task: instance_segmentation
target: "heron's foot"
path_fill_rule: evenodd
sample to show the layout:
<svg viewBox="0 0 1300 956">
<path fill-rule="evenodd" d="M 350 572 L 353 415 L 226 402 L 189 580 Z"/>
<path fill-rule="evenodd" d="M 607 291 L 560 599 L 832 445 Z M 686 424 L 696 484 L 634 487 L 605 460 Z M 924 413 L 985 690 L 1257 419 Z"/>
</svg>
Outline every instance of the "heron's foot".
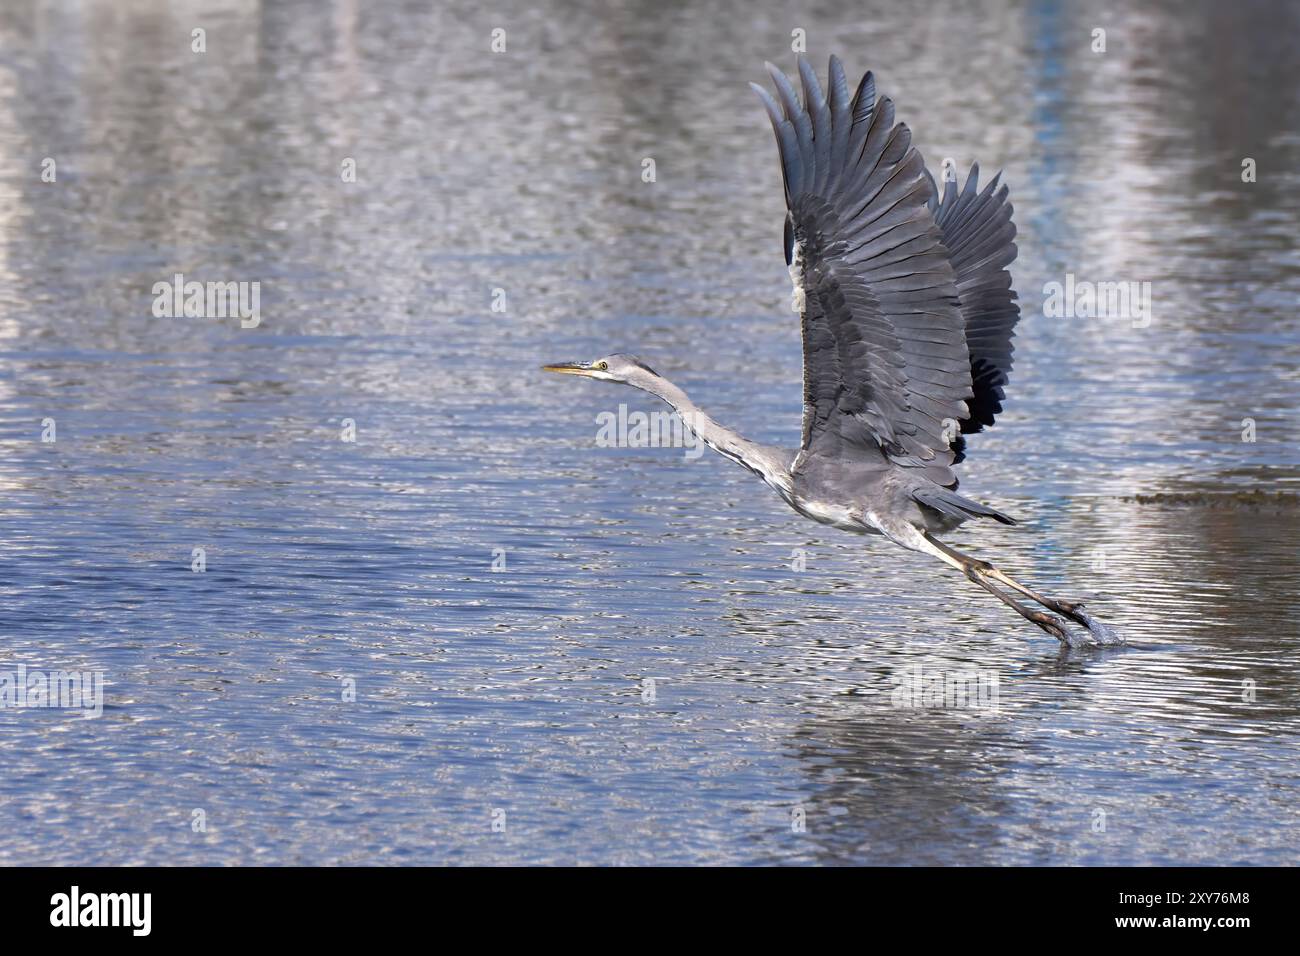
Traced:
<svg viewBox="0 0 1300 956">
<path fill-rule="evenodd" d="M 990 576 L 1051 611 L 1073 622 L 1086 631 L 1089 639 L 1069 642 L 1071 646 L 1083 646 L 1089 644 L 1104 646 L 1120 645 L 1125 643 L 1123 636 L 1117 631 L 1103 624 L 1083 611 L 1084 603 L 1060 600 L 1045 596 L 1021 584 L 1000 570 L 993 567 Z"/>
<path fill-rule="evenodd" d="M 1046 607 L 1074 622 L 1085 630 L 1089 639 L 1070 644 L 1073 646 L 1080 646 L 1088 644 L 1100 646 L 1117 646 L 1126 643 L 1122 634 L 1115 629 L 1104 624 L 1083 611 L 1084 602 L 1071 602 L 1041 597 L 1037 599 Z"/>
<path fill-rule="evenodd" d="M 1074 638 L 1070 634 L 1057 619 L 1045 613 L 1036 611 L 1029 611 L 1025 616 L 1043 630 L 1050 634 L 1063 644 L 1067 646 L 1076 646 Z"/>
<path fill-rule="evenodd" d="M 1116 629 L 1101 622 L 1079 610 L 1082 605 L 1076 605 L 1075 613 L 1080 623 L 1085 627 L 1095 643 L 1101 646 L 1120 646 L 1126 644 L 1126 639 L 1122 633 Z"/>
<path fill-rule="evenodd" d="M 1079 626 L 1085 633 L 1081 634 L 1066 628 L 1063 621 L 1051 614 L 1012 605 L 1037 626 L 1058 639 L 1063 645 L 1071 648 L 1089 646 L 1117 646 L 1125 643 L 1123 636 L 1116 630 L 1105 625 L 1083 611 L 1083 602 L 1064 601 L 1046 597 L 1023 587 L 995 568 L 990 574 L 979 567 L 982 562 L 972 562 L 967 574 L 977 577 L 990 577 L 1009 584 L 1051 612 Z"/>
</svg>

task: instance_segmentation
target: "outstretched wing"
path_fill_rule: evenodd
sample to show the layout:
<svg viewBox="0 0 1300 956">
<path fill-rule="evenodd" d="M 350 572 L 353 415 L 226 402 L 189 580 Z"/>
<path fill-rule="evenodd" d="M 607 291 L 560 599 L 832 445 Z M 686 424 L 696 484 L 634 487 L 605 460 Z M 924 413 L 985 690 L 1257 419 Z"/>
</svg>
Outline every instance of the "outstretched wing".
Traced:
<svg viewBox="0 0 1300 956">
<path fill-rule="evenodd" d="M 800 56 L 803 104 L 785 74 L 768 64 L 781 104 L 756 84 L 752 84 L 765 104 L 779 144 L 787 204 L 787 254 L 801 307 L 804 354 L 803 452 L 831 455 L 851 454 L 853 448 L 878 446 L 898 464 L 924 467 L 941 485 L 952 481 L 950 440 L 957 436 L 957 424 L 970 416 L 966 402 L 972 395 L 969 355 L 958 300 L 955 274 L 928 205 L 932 186 L 905 124 L 894 125 L 894 108 L 888 97 L 874 102 L 874 80 L 868 72 L 851 101 L 841 63 L 830 57 L 828 101 L 809 63 Z"/>
<path fill-rule="evenodd" d="M 956 180 L 945 177 L 942 199 L 935 188 L 929 204 L 953 266 L 970 357 L 973 397 L 969 401 L 970 417 L 961 423 L 962 434 L 975 433 L 994 423 L 995 417 L 1001 411 L 1012 362 L 1014 328 L 1020 315 L 1008 268 L 1018 254 L 1008 186 L 999 186 L 1000 172 L 980 191 L 978 186 L 979 166 L 973 163 L 962 189 L 958 191 Z M 957 461 L 961 461 L 964 439 L 959 443 Z"/>
</svg>

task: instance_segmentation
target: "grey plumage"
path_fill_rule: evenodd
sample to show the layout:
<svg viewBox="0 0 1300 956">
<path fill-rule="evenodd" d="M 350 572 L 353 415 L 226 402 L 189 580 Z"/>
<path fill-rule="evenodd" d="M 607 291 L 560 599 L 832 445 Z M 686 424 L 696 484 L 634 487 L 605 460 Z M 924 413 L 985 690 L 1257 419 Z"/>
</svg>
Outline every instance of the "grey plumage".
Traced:
<svg viewBox="0 0 1300 956">
<path fill-rule="evenodd" d="M 975 517 L 1015 523 L 999 511 L 959 494 L 954 466 L 964 458 L 965 437 L 991 425 L 1001 410 L 1012 365 L 1012 336 L 1019 314 L 1008 268 L 1017 255 L 1009 191 L 997 175 L 980 191 L 977 165 L 972 166 L 962 190 L 947 180 L 941 195 L 888 96 L 877 98 L 872 73 L 865 74 L 852 97 L 842 64 L 831 56 L 825 93 L 810 63 L 799 57 L 800 92 L 783 72 L 767 64 L 776 95 L 753 83 L 777 138 L 787 210 L 783 237 L 802 329 L 804 410 L 799 449 L 787 450 L 752 442 L 708 418 L 682 391 L 639 360 L 616 354 L 594 362 L 545 366 L 549 370 L 630 384 L 663 398 L 708 445 L 755 472 L 801 515 L 845 530 L 882 535 L 905 547 L 938 557 L 1063 642 L 1073 642 L 1058 618 L 1026 608 L 999 588 L 1004 586 L 1083 626 L 1093 640 L 1108 644 L 1119 639 L 1074 604 L 1042 597 L 992 566 L 955 551 L 933 537 Z"/>
</svg>

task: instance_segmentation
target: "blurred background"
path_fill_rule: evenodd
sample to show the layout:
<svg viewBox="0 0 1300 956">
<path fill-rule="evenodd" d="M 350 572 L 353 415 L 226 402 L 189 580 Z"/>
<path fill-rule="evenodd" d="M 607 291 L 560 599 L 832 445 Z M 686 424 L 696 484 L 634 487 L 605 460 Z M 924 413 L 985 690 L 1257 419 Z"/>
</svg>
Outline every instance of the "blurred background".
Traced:
<svg viewBox="0 0 1300 956">
<path fill-rule="evenodd" d="M 1300 62 L 1294 52 L 1300 9 L 1287 1 L 1110 3 L 516 2 L 32 2 L 0 6 L 0 664 L 104 671 L 105 716 L 92 721 L 62 710 L 0 710 L 0 863 L 465 863 L 1275 864 L 1294 862 L 1299 835 L 1300 430 Z M 926 558 L 800 520 L 741 468 L 672 448 L 598 448 L 596 415 L 655 400 L 601 383 L 544 377 L 537 365 L 631 350 L 687 389 L 716 418 L 766 442 L 798 445 L 801 353 L 782 251 L 783 198 L 774 141 L 749 83 L 768 59 L 792 71 L 797 30 L 821 73 L 833 51 L 853 76 L 872 68 L 934 171 L 944 158 L 1005 172 L 1017 213 L 1022 318 L 1006 414 L 970 443 L 962 490 L 1021 519 L 1020 528 L 969 526 L 949 539 L 1125 630 L 1130 648 L 1069 653 L 966 582 Z M 154 317 L 152 286 L 180 272 L 189 280 L 261 282 L 261 321 Z M 1152 321 L 1044 316 L 1044 287 L 1066 278 L 1151 283 Z M 996 676 L 997 710 L 894 707 L 895 678 L 914 669 Z"/>
</svg>

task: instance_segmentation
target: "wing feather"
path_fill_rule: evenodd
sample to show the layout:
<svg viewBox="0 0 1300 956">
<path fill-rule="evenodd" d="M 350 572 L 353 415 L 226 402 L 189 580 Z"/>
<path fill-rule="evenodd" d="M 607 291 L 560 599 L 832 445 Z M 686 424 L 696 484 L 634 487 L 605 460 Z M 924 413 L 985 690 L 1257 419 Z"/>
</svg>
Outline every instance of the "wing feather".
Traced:
<svg viewBox="0 0 1300 956">
<path fill-rule="evenodd" d="M 981 191 L 975 165 L 960 191 L 955 182 L 944 182 L 941 196 L 888 96 L 877 98 L 873 74 L 865 73 L 852 96 L 842 64 L 831 56 L 825 90 L 807 59 L 798 58 L 799 89 L 780 69 L 767 64 L 776 95 L 755 84 L 777 138 L 787 202 L 786 251 L 801 308 L 804 354 L 804 450 L 840 454 L 877 447 L 898 464 L 921 468 L 940 485 L 955 481 L 949 466 L 961 459 L 965 441 L 955 434 L 979 431 L 999 414 L 1011 365 L 1011 337 L 1019 314 L 1007 269 L 1016 254 L 1008 191 L 996 177 Z"/>
<path fill-rule="evenodd" d="M 973 164 L 960 191 L 954 179 L 945 182 L 941 200 L 934 191 L 931 206 L 954 270 L 970 358 L 973 396 L 969 402 L 970 416 L 960 424 L 963 435 L 977 432 L 993 424 L 996 416 L 1001 412 L 1012 364 L 1014 329 L 1020 315 L 1008 268 L 1016 258 L 1015 231 L 1008 187 L 1000 184 L 1000 172 L 979 190 L 979 164 Z M 964 438 L 959 445 L 959 462 L 964 454 Z"/>
<path fill-rule="evenodd" d="M 778 69 L 768 64 L 777 97 L 756 86 L 776 133 L 786 188 L 788 245 L 794 277 L 803 293 L 802 319 L 805 357 L 805 407 L 803 448 L 833 451 L 877 445 L 900 464 L 924 466 L 944 475 L 953 458 L 948 439 L 956 432 L 951 425 L 969 416 L 966 400 L 972 396 L 969 353 L 958 304 L 956 276 L 931 210 L 932 185 L 906 125 L 896 123 L 893 103 L 885 96 L 877 100 L 873 75 L 865 74 L 850 102 L 844 69 L 836 57 L 831 58 L 825 95 L 812 67 L 802 56 L 799 63 L 802 103 L 793 83 Z"/>
</svg>

